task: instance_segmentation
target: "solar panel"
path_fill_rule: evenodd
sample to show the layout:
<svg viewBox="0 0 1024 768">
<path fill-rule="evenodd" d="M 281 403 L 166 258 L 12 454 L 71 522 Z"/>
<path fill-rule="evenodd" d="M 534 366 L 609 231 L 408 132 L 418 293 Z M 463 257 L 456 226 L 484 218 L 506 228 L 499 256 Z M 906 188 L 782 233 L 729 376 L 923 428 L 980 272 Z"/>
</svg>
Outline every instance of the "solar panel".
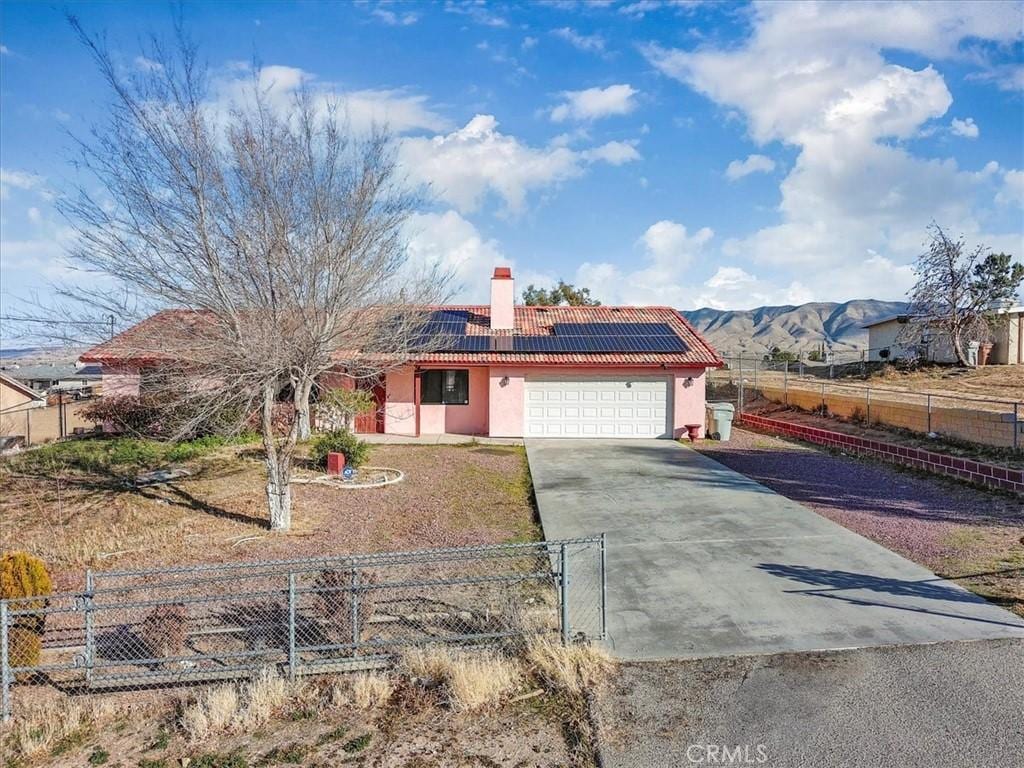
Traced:
<svg viewBox="0 0 1024 768">
<path fill-rule="evenodd" d="M 491 337 L 482 335 L 466 335 L 466 328 L 470 313 L 460 310 L 438 310 L 430 313 L 418 334 L 418 346 L 430 351 L 475 353 L 492 351 L 526 353 L 560 353 L 583 354 L 618 353 L 682 353 L 689 349 L 668 323 L 557 323 L 553 325 L 553 335 Z"/>
<path fill-rule="evenodd" d="M 666 323 L 650 323 L 600 322 L 602 323 L 553 323 L 553 331 L 556 336 L 672 336 L 677 335 L 670 325 Z"/>
</svg>

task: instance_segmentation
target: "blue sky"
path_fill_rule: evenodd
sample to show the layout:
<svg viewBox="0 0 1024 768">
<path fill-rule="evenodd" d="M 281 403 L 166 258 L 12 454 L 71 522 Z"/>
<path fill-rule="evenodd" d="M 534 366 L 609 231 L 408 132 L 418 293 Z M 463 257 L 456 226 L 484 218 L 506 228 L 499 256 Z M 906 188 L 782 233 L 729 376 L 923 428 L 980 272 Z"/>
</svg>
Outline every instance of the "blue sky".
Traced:
<svg viewBox="0 0 1024 768">
<path fill-rule="evenodd" d="M 520 286 L 562 278 L 589 286 L 604 302 L 743 309 L 759 305 L 859 298 L 901 299 L 913 278 L 909 267 L 931 220 L 1018 257 L 1024 254 L 1024 5 L 1014 3 L 844 4 L 783 3 L 756 5 L 640 1 L 615 3 L 188 3 L 184 14 L 212 69 L 215 98 L 228 100 L 257 57 L 261 82 L 283 100 L 300 84 L 346 99 L 354 128 L 384 118 L 396 134 L 398 156 L 411 179 L 431 185 L 433 204 L 410 220 L 408 233 L 412 258 L 440 262 L 457 273 L 463 300 L 483 300 L 491 266 L 511 263 Z M 0 8 L 2 300 L 45 291 L 50 280 L 86 282 L 95 278 L 69 271 L 61 256 L 68 232 L 52 205 L 71 180 L 72 140 L 102 118 L 107 97 L 95 70 L 56 6 L 6 1 Z M 170 32 L 171 7 L 160 3 L 78 3 L 72 6 L 88 29 L 105 32 L 124 72 L 148 66 L 140 40 Z"/>
</svg>

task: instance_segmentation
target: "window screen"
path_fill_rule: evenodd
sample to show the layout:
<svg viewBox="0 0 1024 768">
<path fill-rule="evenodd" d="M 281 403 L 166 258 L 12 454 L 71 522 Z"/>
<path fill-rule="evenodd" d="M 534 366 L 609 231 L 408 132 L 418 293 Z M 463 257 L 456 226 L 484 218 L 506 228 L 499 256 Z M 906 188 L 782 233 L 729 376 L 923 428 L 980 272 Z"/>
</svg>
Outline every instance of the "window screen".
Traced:
<svg viewBox="0 0 1024 768">
<path fill-rule="evenodd" d="M 429 404 L 463 405 L 468 404 L 468 370 L 462 369 L 434 370 L 424 371 L 421 376 L 421 403 Z"/>
</svg>

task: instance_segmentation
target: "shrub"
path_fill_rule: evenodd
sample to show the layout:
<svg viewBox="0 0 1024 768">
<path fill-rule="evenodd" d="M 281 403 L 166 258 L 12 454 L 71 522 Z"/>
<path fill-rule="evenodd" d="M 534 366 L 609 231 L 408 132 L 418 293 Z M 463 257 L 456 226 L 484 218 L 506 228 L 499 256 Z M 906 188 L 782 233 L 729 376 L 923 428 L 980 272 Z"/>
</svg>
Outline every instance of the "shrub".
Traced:
<svg viewBox="0 0 1024 768">
<path fill-rule="evenodd" d="M 318 576 L 315 585 L 324 622 L 335 630 L 342 642 L 352 642 L 352 590 L 353 572 L 350 568 L 341 570 L 324 570 Z M 377 590 L 361 590 L 356 610 L 358 627 L 362 630 L 366 627 L 375 610 Z M 371 572 L 361 571 L 357 574 L 359 583 L 364 586 L 375 584 L 377 580 L 376 575 Z"/>
<path fill-rule="evenodd" d="M 599 684 L 614 668 L 614 662 L 606 651 L 595 646 L 584 644 L 565 645 L 549 637 L 535 636 L 529 642 L 525 650 L 524 656 L 532 671 L 550 689 L 576 693 Z"/>
<path fill-rule="evenodd" d="M 427 688 L 442 686 L 446 702 L 453 711 L 464 712 L 477 710 L 496 705 L 508 694 L 515 690 L 521 680 L 521 670 L 514 660 L 498 653 L 488 652 L 467 652 L 449 649 L 442 646 L 432 646 L 425 648 L 410 648 L 402 656 L 399 669 L 406 675 L 417 680 Z"/>
<path fill-rule="evenodd" d="M 5 554 L 0 560 L 0 599 L 40 597 L 38 600 L 20 602 L 18 609 L 39 608 L 45 606 L 45 596 L 50 594 L 52 586 L 47 567 L 41 559 L 25 552 L 17 551 Z"/>
<path fill-rule="evenodd" d="M 23 624 L 15 624 L 8 629 L 9 664 L 13 667 L 31 667 L 39 665 L 41 658 L 41 651 L 42 647 L 41 634 L 37 629 Z"/>
<path fill-rule="evenodd" d="M 160 411 L 155 402 L 133 395 L 104 395 L 92 401 L 79 413 L 84 419 L 103 424 L 105 428 L 119 432 L 128 432 L 143 435 L 153 435 L 160 431 Z"/>
<path fill-rule="evenodd" d="M 187 635 L 187 612 L 184 604 L 177 603 L 157 606 L 150 611 L 143 621 L 139 634 L 145 644 L 147 655 L 153 658 L 163 658 L 180 656 L 184 654 Z"/>
<path fill-rule="evenodd" d="M 328 452 L 338 452 L 344 454 L 347 466 L 357 467 L 364 463 L 368 456 L 371 447 L 348 430 L 337 430 L 319 434 L 312 441 L 310 456 L 316 466 L 322 468 L 326 468 Z"/>
</svg>

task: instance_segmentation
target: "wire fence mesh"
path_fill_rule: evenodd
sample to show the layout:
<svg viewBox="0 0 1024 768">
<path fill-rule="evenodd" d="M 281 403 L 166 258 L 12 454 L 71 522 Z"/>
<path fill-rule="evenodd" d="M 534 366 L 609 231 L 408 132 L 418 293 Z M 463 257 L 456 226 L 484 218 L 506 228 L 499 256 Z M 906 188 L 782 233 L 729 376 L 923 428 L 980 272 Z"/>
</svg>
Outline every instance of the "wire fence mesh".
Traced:
<svg viewBox="0 0 1024 768">
<path fill-rule="evenodd" d="M 1014 401 L 983 397 L 973 394 L 895 388 L 834 379 L 836 367 L 826 364 L 811 365 L 804 362 L 770 361 L 740 357 L 726 357 L 726 367 L 709 372 L 706 380 L 707 400 L 733 402 L 740 413 L 759 401 L 784 405 L 870 424 L 899 428 L 923 434 L 937 433 L 968 442 L 1002 448 L 1021 449 L 1024 445 L 1024 404 Z"/>
<path fill-rule="evenodd" d="M 565 642 L 603 638 L 605 630 L 605 540 L 603 536 L 581 539 L 276 561 L 259 561 L 87 574 L 83 592 L 0 601 L 0 687 L 3 718 L 9 718 L 18 699 L 43 689 L 69 694 L 139 689 L 242 678 L 271 667 L 289 676 L 363 669 L 389 665 L 405 648 L 433 644 L 472 648 L 517 643 L 530 634 L 546 634 Z"/>
</svg>

